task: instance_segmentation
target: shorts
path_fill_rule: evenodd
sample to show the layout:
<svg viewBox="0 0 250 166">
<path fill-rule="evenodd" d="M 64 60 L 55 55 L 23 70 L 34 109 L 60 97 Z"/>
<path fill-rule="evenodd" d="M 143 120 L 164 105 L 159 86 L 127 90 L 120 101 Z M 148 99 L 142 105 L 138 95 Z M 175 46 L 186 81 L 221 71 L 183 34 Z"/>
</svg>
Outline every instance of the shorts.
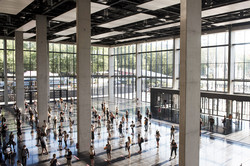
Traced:
<svg viewBox="0 0 250 166">
<path fill-rule="evenodd" d="M 156 138 L 156 141 L 159 142 L 160 138 Z"/>
<path fill-rule="evenodd" d="M 90 155 L 90 159 L 94 159 L 94 155 Z"/>
<path fill-rule="evenodd" d="M 71 160 L 67 160 L 67 164 L 70 165 L 72 165 Z"/>
</svg>

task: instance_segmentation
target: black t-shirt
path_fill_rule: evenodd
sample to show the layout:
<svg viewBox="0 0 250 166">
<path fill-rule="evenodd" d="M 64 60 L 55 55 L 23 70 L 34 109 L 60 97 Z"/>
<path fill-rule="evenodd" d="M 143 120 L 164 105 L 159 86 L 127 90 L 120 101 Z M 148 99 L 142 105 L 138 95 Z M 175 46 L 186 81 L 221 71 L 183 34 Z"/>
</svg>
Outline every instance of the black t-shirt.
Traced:
<svg viewBox="0 0 250 166">
<path fill-rule="evenodd" d="M 52 159 L 51 164 L 51 166 L 56 166 L 57 163 L 57 159 Z"/>
<path fill-rule="evenodd" d="M 72 153 L 73 152 L 69 151 L 67 156 L 67 160 L 71 160 L 72 158 Z"/>
</svg>

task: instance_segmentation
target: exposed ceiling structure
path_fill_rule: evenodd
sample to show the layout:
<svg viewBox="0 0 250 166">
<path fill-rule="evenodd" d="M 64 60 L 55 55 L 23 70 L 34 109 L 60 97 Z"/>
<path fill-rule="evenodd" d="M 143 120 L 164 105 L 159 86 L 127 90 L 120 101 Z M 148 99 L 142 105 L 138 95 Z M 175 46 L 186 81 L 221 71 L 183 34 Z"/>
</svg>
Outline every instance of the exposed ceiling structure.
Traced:
<svg viewBox="0 0 250 166">
<path fill-rule="evenodd" d="M 134 41 L 155 39 L 165 37 L 170 37 L 174 35 L 179 35 L 180 27 L 180 0 L 91 0 L 91 42 L 93 43 L 107 45 L 112 45 Z M 14 37 L 15 31 L 17 30 L 25 32 L 24 39 L 35 39 L 36 27 L 36 23 L 35 18 L 36 14 L 46 15 L 48 19 L 48 40 L 55 42 L 63 41 L 72 42 L 76 42 L 76 4 L 75 0 L 18 0 L 19 3 L 13 3 L 17 0 L 0 0 L 1 4 L 0 9 L 0 36 Z M 219 29 L 234 25 L 250 25 L 250 0 L 202 0 L 202 29 L 203 31 Z"/>
</svg>

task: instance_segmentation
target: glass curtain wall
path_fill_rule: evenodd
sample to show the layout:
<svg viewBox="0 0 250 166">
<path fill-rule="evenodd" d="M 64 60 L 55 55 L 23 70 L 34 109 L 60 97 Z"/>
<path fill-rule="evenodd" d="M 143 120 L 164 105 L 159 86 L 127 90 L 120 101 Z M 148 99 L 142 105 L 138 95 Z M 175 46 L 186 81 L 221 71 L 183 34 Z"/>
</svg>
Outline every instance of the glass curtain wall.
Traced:
<svg viewBox="0 0 250 166">
<path fill-rule="evenodd" d="M 201 47 L 202 45 L 201 52 L 201 90 L 210 91 L 223 92 L 227 92 L 228 90 L 228 58 L 228 32 L 221 32 L 223 33 L 218 33 L 212 34 L 202 35 L 201 40 Z"/>
<path fill-rule="evenodd" d="M 98 47 L 92 46 L 91 49 L 91 84 L 92 98 L 99 97 L 107 97 L 108 95 L 108 90 L 109 66 L 109 60 L 108 47 Z"/>
<path fill-rule="evenodd" d="M 141 86 L 142 92 L 142 101 L 145 101 L 150 102 L 150 88 L 153 87 L 166 87 L 170 88 L 174 85 L 172 85 L 173 79 L 173 63 L 174 65 L 173 58 L 173 48 L 173 39 L 168 40 L 154 42 L 146 43 L 139 44 L 138 48 L 138 53 L 142 60 L 141 61 L 141 74 L 142 82 Z"/>
<path fill-rule="evenodd" d="M 36 42 L 24 41 L 23 46 L 23 53 L 24 71 L 24 83 L 25 95 L 25 99 L 32 103 L 34 99 L 35 101 L 37 98 L 37 83 L 36 79 L 37 74 L 36 69 Z"/>
<path fill-rule="evenodd" d="M 15 93 L 16 88 L 16 84 L 15 71 L 15 41 L 13 40 L 7 40 L 7 80 L 8 96 L 8 101 L 11 102 L 15 101 L 15 97 L 16 91 Z"/>
<path fill-rule="evenodd" d="M 0 39 L 0 102 L 4 102 L 4 40 L 2 39 Z"/>
<path fill-rule="evenodd" d="M 234 81 L 233 79 L 234 86 L 234 90 L 233 88 L 234 93 L 239 94 L 250 94 L 250 29 L 245 29 L 247 30 L 243 30 L 233 31 L 232 34 L 233 41 L 232 42 L 232 48 L 234 56 L 233 55 L 234 67 Z M 244 102 L 234 101 L 233 104 L 233 110 L 232 110 L 234 119 L 235 118 L 241 118 L 245 120 L 250 120 L 250 102 Z"/>
<path fill-rule="evenodd" d="M 235 67 L 234 74 L 234 93 L 239 93 L 250 94 L 250 30 L 242 30 L 238 31 L 234 31 L 233 34 L 234 41 L 232 41 L 233 45 L 234 61 L 234 69 Z"/>
<path fill-rule="evenodd" d="M 114 87 L 115 97 L 117 97 L 129 99 L 135 99 L 136 97 L 136 45 L 128 45 L 126 46 L 115 47 L 111 49 L 113 49 L 114 63 Z"/>
<path fill-rule="evenodd" d="M 62 98 L 68 101 L 71 97 L 75 97 L 76 95 L 76 88 L 77 84 L 76 79 L 76 46 L 74 45 L 68 44 L 64 44 L 50 43 L 49 46 L 49 61 L 50 69 L 49 76 L 50 94 L 50 98 L 54 100 L 56 100 L 60 98 Z"/>
</svg>

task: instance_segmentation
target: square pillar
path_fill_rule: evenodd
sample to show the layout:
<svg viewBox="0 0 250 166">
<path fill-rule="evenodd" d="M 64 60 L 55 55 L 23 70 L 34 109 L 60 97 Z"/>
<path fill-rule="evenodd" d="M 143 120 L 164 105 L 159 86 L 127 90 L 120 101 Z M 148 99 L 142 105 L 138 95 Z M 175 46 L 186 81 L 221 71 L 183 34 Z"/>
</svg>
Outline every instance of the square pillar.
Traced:
<svg viewBox="0 0 250 166">
<path fill-rule="evenodd" d="M 141 66 L 141 54 L 138 54 L 138 50 L 140 50 L 141 45 L 136 44 L 136 100 L 137 98 L 139 102 L 140 101 L 142 100 L 142 93 L 141 91 L 142 87 L 141 89 L 142 84 L 141 83 L 141 69 L 142 71 Z"/>
<path fill-rule="evenodd" d="M 90 0 L 76 0 L 76 18 L 77 28 L 76 26 L 77 31 L 76 35 L 77 41 L 77 141 L 79 145 L 78 152 L 83 152 L 88 151 L 90 146 L 91 140 L 91 73 L 90 69 L 91 69 L 90 61 L 91 33 L 91 23 L 90 4 Z"/>
<path fill-rule="evenodd" d="M 7 66 L 7 41 L 5 37 L 4 39 L 4 100 L 5 106 L 8 106 L 8 84 L 7 69 L 8 71 Z"/>
<path fill-rule="evenodd" d="M 45 119 L 47 123 L 48 115 L 47 113 L 48 109 L 48 103 L 49 95 L 48 91 L 49 85 L 49 56 L 48 52 L 47 33 L 47 20 L 46 16 L 41 15 L 37 15 L 36 18 L 36 41 L 37 47 L 36 45 L 37 51 L 37 107 L 38 113 L 39 125 L 40 127 Z"/>
<path fill-rule="evenodd" d="M 108 80 L 109 84 L 109 99 L 114 99 L 114 56 L 112 56 L 111 51 L 112 53 L 111 48 L 109 48 L 109 82 Z"/>
<path fill-rule="evenodd" d="M 24 70 L 23 53 L 23 32 L 19 31 L 16 31 L 15 34 L 15 56 L 16 74 L 16 103 L 17 107 L 21 110 L 22 113 L 24 113 Z"/>
<path fill-rule="evenodd" d="M 201 59 L 201 1 L 193 0 L 181 0 L 181 16 L 180 39 L 180 134 L 179 141 L 180 139 L 179 150 L 180 160 L 179 162 L 180 166 L 198 166 L 199 162 L 200 124 L 200 81 Z"/>
</svg>

